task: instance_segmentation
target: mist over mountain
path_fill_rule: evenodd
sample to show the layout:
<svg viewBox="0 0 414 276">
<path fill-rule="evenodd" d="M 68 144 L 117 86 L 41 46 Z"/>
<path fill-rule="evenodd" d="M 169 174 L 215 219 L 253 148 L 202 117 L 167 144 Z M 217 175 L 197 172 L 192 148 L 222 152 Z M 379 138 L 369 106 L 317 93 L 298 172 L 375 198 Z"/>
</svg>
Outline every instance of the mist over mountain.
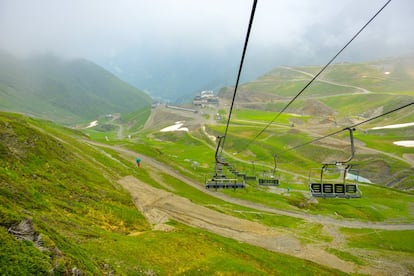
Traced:
<svg viewBox="0 0 414 276">
<path fill-rule="evenodd" d="M 223 86 L 234 85 L 253 1 L 167 1 L 163 0 L 145 1 L 103 1 L 58 3 L 49 0 L 33 3 L 17 0 L 3 0 L 0 5 L 0 27 L 1 47 L 14 54 L 26 56 L 32 53 L 53 53 L 58 56 L 88 59 L 100 65 L 122 79 L 154 96 L 159 96 L 175 101 L 179 99 L 190 99 L 195 93 L 205 89 L 216 90 Z M 368 1 L 346 0 L 339 3 L 323 0 L 305 1 L 286 1 L 265 0 L 258 2 L 241 78 L 242 82 L 254 79 L 280 65 L 322 65 L 327 63 L 383 5 L 385 1 L 372 0 Z M 414 3 L 409 0 L 393 1 L 384 9 L 338 58 L 335 62 L 362 62 L 387 57 L 394 57 L 412 53 L 414 42 L 412 34 Z"/>
<path fill-rule="evenodd" d="M 95 61 L 121 79 L 145 91 L 154 98 L 160 98 L 176 103 L 180 103 L 191 100 L 194 95 L 204 90 L 213 90 L 217 93 L 222 87 L 234 86 L 239 68 L 242 51 L 242 44 L 238 45 L 234 44 L 226 48 L 216 49 L 194 49 L 174 47 L 153 47 L 153 45 L 139 45 L 104 58 L 99 58 Z M 254 45 L 247 50 L 240 78 L 240 83 L 245 83 L 256 79 L 280 66 L 323 66 L 334 56 L 338 53 L 337 49 L 327 46 L 314 44 L 313 49 L 309 51 L 309 46 L 299 44 L 294 47 L 284 47 L 274 48 L 270 46 L 258 45 Z M 361 47 L 351 47 L 335 59 L 335 63 L 344 63 L 367 62 L 389 58 L 408 58 L 414 56 L 413 52 L 396 53 L 389 49 L 388 54 L 373 48 L 371 52 L 361 51 Z"/>
<path fill-rule="evenodd" d="M 119 112 L 130 112 L 150 105 L 152 100 L 147 94 L 122 81 L 112 74 L 93 63 L 84 59 L 64 60 L 52 55 L 35 56 L 25 59 L 19 59 L 4 52 L 0 52 L 0 109 L 28 114 L 64 123 L 71 123 L 93 119 L 100 115 Z"/>
<path fill-rule="evenodd" d="M 219 53 L 214 53 L 207 51 L 199 51 L 195 50 L 189 51 L 182 49 L 154 48 L 148 47 L 140 47 L 127 50 L 116 56 L 98 61 L 98 63 L 125 81 L 145 91 L 155 98 L 162 98 L 174 102 L 181 102 L 190 99 L 197 93 L 203 90 L 217 90 L 223 86 L 233 84 L 236 76 L 239 59 L 239 55 L 238 51 L 223 51 Z"/>
</svg>

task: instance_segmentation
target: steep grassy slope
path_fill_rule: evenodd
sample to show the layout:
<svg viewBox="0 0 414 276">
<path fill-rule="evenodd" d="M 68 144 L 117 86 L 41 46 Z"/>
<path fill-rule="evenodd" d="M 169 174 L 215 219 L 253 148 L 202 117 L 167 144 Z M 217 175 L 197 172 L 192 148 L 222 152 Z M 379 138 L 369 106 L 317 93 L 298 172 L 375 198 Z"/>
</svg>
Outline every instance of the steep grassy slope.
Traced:
<svg viewBox="0 0 414 276">
<path fill-rule="evenodd" d="M 328 106 L 340 114 L 348 114 L 355 110 L 359 110 L 359 114 L 373 111 L 394 97 L 393 102 L 403 102 L 412 101 L 414 96 L 414 57 L 404 57 L 396 59 L 390 59 L 367 63 L 355 64 L 336 64 L 332 65 L 302 93 L 298 101 L 287 111 L 308 114 L 304 108 L 308 99 L 320 100 L 324 102 L 329 101 Z M 321 68 L 320 66 L 305 66 L 301 67 L 281 67 L 277 68 L 254 81 L 246 83 L 240 86 L 236 101 L 237 105 L 257 109 L 263 109 L 276 112 L 282 109 L 286 103 L 302 89 Z M 223 98 L 231 98 L 234 88 L 223 88 L 220 93 Z M 343 101 L 351 96 L 360 97 L 356 99 Z M 393 106 L 389 102 L 387 106 Z"/>
<path fill-rule="evenodd" d="M 0 109 L 21 112 L 63 123 L 83 122 L 94 119 L 100 115 L 118 112 L 122 113 L 131 112 L 149 106 L 151 102 L 150 96 L 120 80 L 110 73 L 90 62 L 85 60 L 79 60 L 65 61 L 52 56 L 39 56 L 24 60 L 19 59 L 0 51 Z"/>
<path fill-rule="evenodd" d="M 90 239 L 96 239 L 105 235 L 127 234 L 131 232 L 144 230 L 149 227 L 142 216 L 136 211 L 127 194 L 115 186 L 114 178 L 117 174 L 112 170 L 120 166 L 106 158 L 99 153 L 79 144 L 70 144 L 73 140 L 69 138 L 60 140 L 49 135 L 44 132 L 57 132 L 59 136 L 80 135 L 48 126 L 46 130 L 37 129 L 36 125 L 45 126 L 33 120 L 14 115 L 1 114 L 0 140 L 1 164 L 0 168 L 1 232 L 1 241 L 8 246 L 2 247 L 1 267 L 5 274 L 33 273 L 52 270 L 59 273 L 64 272 L 76 267 L 83 271 L 97 272 L 105 270 L 104 260 L 98 260 L 89 252 L 78 245 Z M 31 225 L 27 231 L 32 232 L 29 236 L 42 237 L 37 245 L 45 250 L 36 249 L 31 241 L 17 241 L 13 236 L 7 233 L 7 229 L 25 221 Z M 37 257 L 32 259 L 33 251 Z"/>
<path fill-rule="evenodd" d="M 360 87 L 376 92 L 412 92 L 414 88 L 414 57 L 401 57 L 401 58 L 378 60 L 364 64 L 339 64 L 332 67 L 324 74 L 323 78 Z"/>
<path fill-rule="evenodd" d="M 298 273 L 309 275 L 342 275 L 339 271 L 285 255 L 274 253 L 171 221 L 170 225 L 176 230 L 170 232 L 154 231 L 133 204 L 130 195 L 115 181 L 124 175 L 134 175 L 142 181 L 158 185 L 150 176 L 146 169 L 136 170 L 131 162 L 126 162 L 113 151 L 92 147 L 82 142 L 86 137 L 79 132 L 57 126 L 49 122 L 37 120 L 14 114 L 0 113 L 0 269 L 2 274 L 9 275 L 57 274 L 107 275 L 202 274 L 264 274 L 268 275 Z"/>
</svg>

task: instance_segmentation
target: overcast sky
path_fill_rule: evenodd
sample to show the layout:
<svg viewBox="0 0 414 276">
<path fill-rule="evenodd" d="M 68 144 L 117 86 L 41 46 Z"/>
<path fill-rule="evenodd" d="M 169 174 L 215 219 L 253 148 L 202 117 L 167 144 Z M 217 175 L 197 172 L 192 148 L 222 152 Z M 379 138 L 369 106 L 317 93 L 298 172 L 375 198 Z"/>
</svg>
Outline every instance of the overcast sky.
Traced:
<svg viewBox="0 0 414 276">
<path fill-rule="evenodd" d="M 70 57 L 80 57 L 96 60 L 114 57 L 129 49 L 140 48 L 157 48 L 174 52 L 175 49 L 193 51 L 197 50 L 218 53 L 239 47 L 241 51 L 252 4 L 252 0 L 78 0 L 0 0 L 0 48 L 20 54 L 51 52 L 55 54 Z M 385 4 L 385 0 L 259 0 L 248 50 L 253 60 L 259 53 L 295 53 L 297 59 L 311 57 L 327 61 Z M 364 58 L 369 59 L 372 55 L 393 56 L 414 50 L 414 0 L 393 0 L 377 18 L 345 52 L 343 58 Z"/>
</svg>

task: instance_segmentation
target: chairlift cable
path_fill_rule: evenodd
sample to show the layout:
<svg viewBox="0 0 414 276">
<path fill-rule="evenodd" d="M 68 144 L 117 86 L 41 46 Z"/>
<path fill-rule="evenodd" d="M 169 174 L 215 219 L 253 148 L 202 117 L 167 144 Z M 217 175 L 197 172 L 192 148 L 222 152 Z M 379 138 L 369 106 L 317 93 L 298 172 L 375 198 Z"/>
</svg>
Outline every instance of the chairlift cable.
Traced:
<svg viewBox="0 0 414 276">
<path fill-rule="evenodd" d="M 227 122 L 223 139 L 221 148 L 221 152 L 223 151 L 225 142 L 227 135 L 230 122 L 233 108 L 237 91 L 238 86 L 242 69 L 246 52 L 249 39 L 252 26 L 257 3 L 257 0 L 254 0 L 251 12 L 248 28 L 246 36 L 243 50 L 239 68 L 236 82 L 233 94 L 233 96 L 229 112 L 229 114 Z"/>
<path fill-rule="evenodd" d="M 266 129 L 277 119 L 278 119 L 281 114 L 303 93 L 321 74 L 350 44 L 378 15 L 391 1 L 392 0 L 388 0 L 371 18 L 343 47 L 340 51 L 338 51 L 336 55 L 330 59 L 328 63 L 305 85 L 297 94 L 294 98 L 292 98 L 289 102 L 271 121 L 252 139 L 242 151 L 248 148 Z"/>
<path fill-rule="evenodd" d="M 394 109 L 374 117 L 368 119 L 359 123 L 346 127 L 342 129 L 326 135 L 315 139 L 305 143 L 295 146 L 283 151 L 278 153 L 279 154 L 285 153 L 286 152 L 291 151 L 309 144 L 316 142 L 335 135 L 346 130 L 355 128 L 356 127 L 369 122 L 392 113 L 403 109 L 409 107 L 409 106 L 414 104 L 414 102 L 412 102 Z"/>
</svg>

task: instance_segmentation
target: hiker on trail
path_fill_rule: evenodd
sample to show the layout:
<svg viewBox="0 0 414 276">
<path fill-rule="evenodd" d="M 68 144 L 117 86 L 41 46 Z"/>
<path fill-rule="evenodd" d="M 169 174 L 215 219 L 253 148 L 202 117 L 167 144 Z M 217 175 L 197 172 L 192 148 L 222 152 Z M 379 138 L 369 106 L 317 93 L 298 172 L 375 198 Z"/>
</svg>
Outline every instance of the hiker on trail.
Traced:
<svg viewBox="0 0 414 276">
<path fill-rule="evenodd" d="M 141 160 L 138 156 L 136 159 L 137 168 L 138 167 L 140 167 Z"/>
</svg>

